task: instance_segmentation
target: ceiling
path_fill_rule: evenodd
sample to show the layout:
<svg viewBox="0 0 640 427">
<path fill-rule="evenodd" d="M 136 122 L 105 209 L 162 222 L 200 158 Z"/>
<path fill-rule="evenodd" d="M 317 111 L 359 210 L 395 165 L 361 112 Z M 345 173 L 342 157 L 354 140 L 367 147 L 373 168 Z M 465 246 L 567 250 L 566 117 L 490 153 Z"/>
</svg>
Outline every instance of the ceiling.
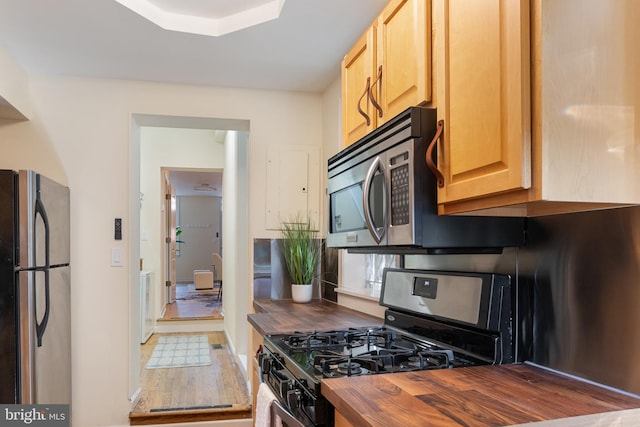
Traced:
<svg viewBox="0 0 640 427">
<path fill-rule="evenodd" d="M 173 171 L 170 172 L 170 181 L 175 190 L 177 196 L 213 196 L 222 197 L 222 185 L 223 173 L 199 170 L 188 170 Z M 206 184 L 211 190 L 202 191 L 194 189 L 195 186 L 200 186 Z"/>
<path fill-rule="evenodd" d="M 223 170 L 196 169 L 192 168 L 176 168 L 169 171 L 169 178 L 177 196 L 209 196 L 222 197 L 222 190 Z M 221 130 L 214 130 L 213 142 L 217 144 L 224 144 L 227 131 Z M 194 188 L 208 186 L 206 190 Z"/>
<path fill-rule="evenodd" d="M 286 91 L 323 92 L 340 74 L 340 63 L 344 55 L 375 18 L 389 0 L 57 0 L 0 0 L 0 44 L 31 74 L 61 75 L 82 77 L 135 80 L 267 90 Z M 235 18 L 246 9 L 256 8 L 269 3 L 278 3 L 279 17 L 216 37 L 164 29 L 120 3 L 147 2 L 171 14 L 193 16 L 200 13 L 201 17 L 211 19 Z M 172 181 L 179 195 L 221 195 L 222 172 L 172 172 Z M 217 192 L 194 192 L 193 185 L 208 183 L 217 188 Z"/>
<path fill-rule="evenodd" d="M 217 37 L 167 30 L 162 28 L 114 0 L 0 0 L 0 43 L 29 73 L 124 79 L 285 91 L 323 92 L 339 75 L 341 59 L 389 0 L 286 0 L 278 18 Z M 238 13 L 237 5 L 258 6 L 269 0 L 150 0 L 154 5 L 164 7 L 171 13 L 185 14 L 186 4 L 201 9 L 210 19 Z"/>
</svg>

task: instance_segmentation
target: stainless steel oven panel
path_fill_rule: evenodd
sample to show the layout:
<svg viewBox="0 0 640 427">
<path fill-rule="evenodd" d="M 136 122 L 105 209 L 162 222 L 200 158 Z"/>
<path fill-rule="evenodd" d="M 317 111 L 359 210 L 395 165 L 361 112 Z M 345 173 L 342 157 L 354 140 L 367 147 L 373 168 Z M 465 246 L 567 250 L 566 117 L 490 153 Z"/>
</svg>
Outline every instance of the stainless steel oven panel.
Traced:
<svg viewBox="0 0 640 427">
<path fill-rule="evenodd" d="M 383 273 L 383 281 L 380 299 L 380 304 L 386 307 L 423 316 L 436 317 L 449 323 L 458 323 L 462 327 L 470 325 L 492 334 L 502 337 L 500 341 L 511 342 L 512 317 L 511 276 L 503 274 L 472 272 L 458 272 L 435 270 L 386 268 Z"/>
<path fill-rule="evenodd" d="M 389 269 L 384 272 L 383 287 L 381 294 L 381 304 L 388 307 L 398 308 L 402 310 L 462 322 L 473 325 L 479 325 L 482 306 L 481 301 L 483 294 L 483 281 L 481 277 L 455 275 L 451 276 L 418 271 Z"/>
</svg>

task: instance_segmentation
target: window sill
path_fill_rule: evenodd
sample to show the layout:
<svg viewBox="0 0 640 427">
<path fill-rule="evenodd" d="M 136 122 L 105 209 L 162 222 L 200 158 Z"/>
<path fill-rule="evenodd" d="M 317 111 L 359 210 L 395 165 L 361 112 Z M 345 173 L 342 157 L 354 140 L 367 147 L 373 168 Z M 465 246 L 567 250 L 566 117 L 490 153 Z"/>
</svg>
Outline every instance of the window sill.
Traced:
<svg viewBox="0 0 640 427">
<path fill-rule="evenodd" d="M 379 298 L 380 290 L 377 291 L 371 288 L 350 289 L 348 288 L 336 288 L 335 291 L 336 293 L 340 293 L 370 301 L 379 302 Z"/>
</svg>

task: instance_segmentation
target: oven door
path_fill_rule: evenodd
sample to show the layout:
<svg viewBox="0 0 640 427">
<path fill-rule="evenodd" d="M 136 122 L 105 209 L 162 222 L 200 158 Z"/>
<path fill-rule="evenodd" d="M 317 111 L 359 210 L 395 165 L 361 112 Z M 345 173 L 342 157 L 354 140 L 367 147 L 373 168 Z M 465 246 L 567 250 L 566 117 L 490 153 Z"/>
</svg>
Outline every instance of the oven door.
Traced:
<svg viewBox="0 0 640 427">
<path fill-rule="evenodd" d="M 279 417 L 282 422 L 283 426 L 292 427 L 307 427 L 303 423 L 298 420 L 290 413 L 277 401 L 273 401 L 271 405 L 271 424 L 272 426 L 276 425 L 276 421 Z"/>
<path fill-rule="evenodd" d="M 388 208 L 388 179 L 385 167 L 386 161 L 386 154 L 382 152 L 370 159 L 347 169 L 335 176 L 328 178 L 329 232 L 327 238 L 327 246 L 340 248 L 385 246 L 387 242 Z"/>
<path fill-rule="evenodd" d="M 278 400 L 272 403 L 272 420 L 275 415 L 281 418 L 285 426 L 294 427 L 311 427 L 326 426 L 326 412 L 322 403 L 318 404 L 319 399 L 306 389 L 284 365 L 282 358 L 263 347 L 263 352 L 258 354 L 258 373 L 261 383 L 266 384 Z"/>
</svg>

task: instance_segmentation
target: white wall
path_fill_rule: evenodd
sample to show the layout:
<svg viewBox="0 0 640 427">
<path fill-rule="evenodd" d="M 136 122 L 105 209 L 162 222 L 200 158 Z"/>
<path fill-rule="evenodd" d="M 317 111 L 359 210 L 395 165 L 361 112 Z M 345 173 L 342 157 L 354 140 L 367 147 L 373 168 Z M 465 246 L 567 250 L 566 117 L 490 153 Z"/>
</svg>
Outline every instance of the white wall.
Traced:
<svg viewBox="0 0 640 427">
<path fill-rule="evenodd" d="M 235 179 L 223 179 L 223 190 L 224 200 L 222 216 L 223 220 L 223 233 L 225 237 L 223 252 L 224 291 L 223 304 L 225 315 L 225 331 L 241 360 L 247 361 L 249 331 L 246 316 L 251 310 L 251 294 L 252 284 L 250 280 L 253 264 L 249 256 L 252 239 L 256 237 L 255 230 L 250 230 L 245 227 L 252 215 L 258 214 L 264 219 L 264 206 L 254 205 L 254 193 L 261 190 L 262 184 L 250 189 L 255 177 L 248 165 L 248 161 L 254 154 L 255 143 L 253 130 L 251 134 L 251 143 L 249 143 L 247 132 L 227 132 L 225 143 L 226 147 L 225 176 Z M 247 192 L 252 196 L 248 199 L 241 196 Z"/>
<path fill-rule="evenodd" d="M 327 163 L 328 159 L 340 151 L 342 146 L 342 135 L 341 116 L 342 112 L 341 103 L 341 79 L 338 77 L 327 89 L 324 93 L 322 101 L 323 115 L 323 139 L 321 171 L 322 180 L 321 181 L 321 212 L 325 213 L 328 209 L 326 192 L 327 184 Z M 323 236 L 326 236 L 328 223 L 326 220 L 322 222 L 321 232 Z M 324 214 L 321 218 L 327 218 Z"/>
<path fill-rule="evenodd" d="M 270 144 L 302 144 L 322 146 L 322 100 L 319 95 L 285 93 L 109 80 L 31 76 L 32 120 L 27 122 L 0 122 L 0 168 L 33 168 L 71 187 L 71 211 L 73 426 L 80 427 L 128 425 L 131 340 L 130 333 L 132 322 L 138 321 L 130 317 L 131 289 L 137 285 L 137 263 L 120 268 L 110 266 L 111 247 L 120 247 L 127 260 L 133 254 L 132 238 L 139 242 L 139 219 L 134 217 L 132 205 L 138 203 L 138 194 L 130 194 L 130 185 L 140 179 L 129 172 L 139 160 L 130 149 L 130 142 L 137 132 L 132 126 L 132 114 L 244 119 L 250 122 L 250 148 L 246 158 L 236 153 L 235 162 L 248 170 L 248 180 L 236 183 L 240 189 L 248 188 L 250 203 L 241 214 L 248 216 L 249 230 L 235 230 L 239 237 L 233 259 L 225 259 L 225 273 L 236 270 L 232 284 L 225 282 L 225 292 L 235 292 L 237 298 L 229 298 L 233 303 L 245 307 L 225 307 L 228 318 L 238 313 L 228 331 L 238 352 L 246 351 L 247 331 L 246 313 L 250 303 L 248 278 L 252 263 L 247 257 L 249 242 L 256 237 L 265 238 L 276 237 L 276 233 L 264 229 L 266 150 Z M 123 241 L 113 241 L 113 221 L 115 217 L 123 218 Z M 222 224 L 234 220 L 227 217 L 226 200 Z M 225 225 L 226 246 L 231 239 Z M 246 150 L 249 141 L 243 141 Z"/>
<path fill-rule="evenodd" d="M 216 235 L 221 236 L 221 202 L 222 198 L 213 196 L 177 196 L 177 211 L 178 219 L 177 224 L 181 226 L 182 233 L 177 240 L 185 242 L 178 245 L 180 249 L 176 261 L 177 283 L 191 282 L 194 278 L 194 270 L 213 270 L 212 252 L 220 252 L 220 247 L 217 243 L 219 239 Z"/>
<path fill-rule="evenodd" d="M 215 142 L 215 131 L 209 129 L 174 128 L 142 126 L 140 130 L 140 190 L 144 195 L 144 200 L 141 204 L 140 211 L 141 222 L 140 227 L 141 234 L 146 236 L 147 240 L 140 242 L 140 255 L 144 260 L 144 270 L 154 272 L 152 285 L 155 290 L 154 309 L 157 316 L 161 313 L 161 293 L 164 289 L 162 272 L 164 267 L 163 258 L 165 244 L 161 241 L 164 223 L 162 219 L 164 202 L 162 195 L 162 183 L 161 168 L 180 168 L 223 169 L 225 158 L 225 145 Z"/>
</svg>

